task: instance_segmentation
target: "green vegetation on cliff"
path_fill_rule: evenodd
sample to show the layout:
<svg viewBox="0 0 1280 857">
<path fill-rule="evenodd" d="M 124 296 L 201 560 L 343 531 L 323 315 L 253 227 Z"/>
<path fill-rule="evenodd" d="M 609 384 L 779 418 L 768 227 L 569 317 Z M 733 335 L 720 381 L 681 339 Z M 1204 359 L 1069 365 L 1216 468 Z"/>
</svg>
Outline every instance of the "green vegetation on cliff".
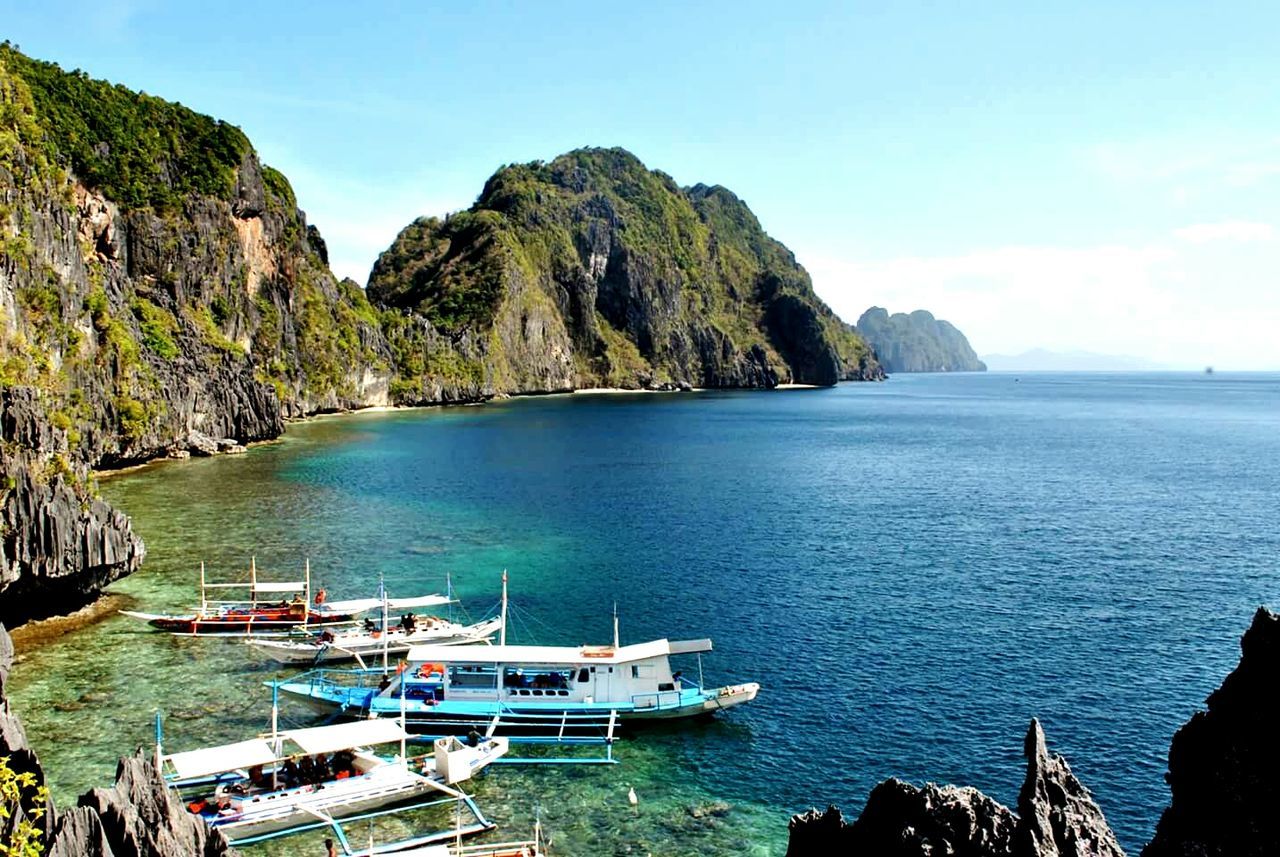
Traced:
<svg viewBox="0 0 1280 857">
<path fill-rule="evenodd" d="M 470 343 L 496 392 L 515 392 L 532 384 L 645 386 L 674 385 L 766 387 L 789 381 L 831 384 L 843 378 L 875 378 L 879 371 L 869 347 L 815 296 L 808 275 L 784 246 L 767 236 L 746 204 L 724 188 L 701 185 L 682 190 L 667 174 L 650 170 L 622 149 L 581 149 L 552 160 L 505 167 L 490 178 L 473 208 L 445 219 L 423 218 L 408 226 L 376 263 L 368 286 L 371 299 L 385 307 L 417 313 L 450 339 Z M 512 358 L 534 352 L 534 364 Z"/>
<path fill-rule="evenodd" d="M 124 206 L 176 207 L 189 192 L 227 199 L 234 193 L 237 168 L 252 147 L 240 129 L 168 101 L 92 78 L 80 70 L 66 72 L 55 64 L 32 59 L 16 51 L 6 42 L 0 46 L 0 65 L 24 80 L 32 96 L 34 118 L 41 131 L 41 153 L 51 162 L 63 167 Z"/>
</svg>

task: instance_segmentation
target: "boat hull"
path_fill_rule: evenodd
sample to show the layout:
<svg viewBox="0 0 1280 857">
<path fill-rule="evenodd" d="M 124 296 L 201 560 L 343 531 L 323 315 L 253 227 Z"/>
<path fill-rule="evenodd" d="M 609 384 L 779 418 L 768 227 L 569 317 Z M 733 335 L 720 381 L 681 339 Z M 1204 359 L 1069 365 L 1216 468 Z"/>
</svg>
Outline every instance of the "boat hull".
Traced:
<svg viewBox="0 0 1280 857">
<path fill-rule="evenodd" d="M 389 770 L 364 776 L 326 783 L 320 788 L 310 786 L 276 795 L 241 799 L 239 811 L 235 814 L 201 816 L 210 826 L 221 830 L 234 844 L 266 835 L 285 831 L 315 822 L 317 812 L 339 819 L 414 800 L 436 790 L 426 779 L 403 771 Z"/>
<path fill-rule="evenodd" d="M 499 732 L 514 734 L 543 731 L 549 726 L 591 731 L 597 730 L 613 717 L 625 722 L 665 721 L 712 716 L 717 712 L 754 700 L 761 688 L 756 682 L 707 690 L 688 689 L 672 695 L 669 701 L 631 700 L 584 702 L 535 701 L 501 702 L 497 701 L 405 700 L 403 710 L 408 731 L 418 734 L 457 734 L 498 717 Z M 343 688 L 328 692 L 305 681 L 287 682 L 279 684 L 280 692 L 322 714 L 344 714 L 354 717 L 400 717 L 402 701 L 397 696 L 384 696 L 372 689 Z"/>
<path fill-rule="evenodd" d="M 362 635 L 356 642 L 349 642 L 340 636 L 329 644 L 282 640 L 256 641 L 250 643 L 261 652 L 277 662 L 290 665 L 307 665 L 382 658 L 384 650 L 383 640 Z M 471 626 L 456 626 L 457 630 L 446 632 L 429 632 L 406 635 L 392 630 L 385 645 L 387 657 L 396 658 L 406 654 L 413 646 L 426 644 L 446 646 L 484 644 L 500 629 L 500 621 L 494 621 Z"/>
<path fill-rule="evenodd" d="M 169 633 L 188 635 L 222 635 L 283 634 L 303 625 L 305 620 L 282 609 L 201 616 L 193 615 L 183 616 L 148 614 L 122 610 L 125 615 L 145 621 L 152 627 Z M 343 623 L 353 621 L 354 616 L 346 614 L 312 614 L 306 620 L 307 624 L 318 626 Z"/>
</svg>

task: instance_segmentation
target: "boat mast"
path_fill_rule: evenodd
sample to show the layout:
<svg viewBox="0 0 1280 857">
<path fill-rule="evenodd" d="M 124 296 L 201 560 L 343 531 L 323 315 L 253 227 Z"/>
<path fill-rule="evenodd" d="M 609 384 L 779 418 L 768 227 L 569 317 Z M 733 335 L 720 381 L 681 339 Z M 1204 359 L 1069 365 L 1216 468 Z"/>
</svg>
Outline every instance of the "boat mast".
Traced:
<svg viewBox="0 0 1280 857">
<path fill-rule="evenodd" d="M 201 598 L 201 616 L 202 618 L 208 615 L 206 582 L 205 565 L 203 559 L 200 563 L 200 576 Z"/>
<path fill-rule="evenodd" d="M 162 762 L 162 721 L 160 709 L 157 708 L 155 714 L 155 740 L 156 744 L 155 755 L 155 762 L 157 773 L 163 775 Z"/>
<path fill-rule="evenodd" d="M 508 611 L 508 577 L 507 570 L 504 568 L 502 578 L 501 626 L 500 633 L 500 645 L 506 645 L 506 638 Z"/>
<path fill-rule="evenodd" d="M 620 646 L 619 629 L 619 622 L 617 608 L 617 603 L 615 600 L 613 607 L 613 647 L 616 651 Z"/>
<path fill-rule="evenodd" d="M 384 676 L 388 673 L 389 668 L 388 647 L 388 627 L 389 619 L 388 614 L 389 606 L 385 584 L 384 575 L 380 574 L 380 592 L 382 603 L 382 646 L 383 664 Z"/>
<path fill-rule="evenodd" d="M 309 556 L 304 559 L 304 580 L 303 603 L 303 629 L 306 630 L 308 623 L 311 603 L 310 598 L 310 573 Z"/>
<path fill-rule="evenodd" d="M 279 694 L 279 681 L 272 681 L 272 688 L 273 693 L 272 698 L 271 726 L 272 730 L 272 750 L 278 759 L 281 754 L 281 746 L 278 735 L 278 720 L 279 708 L 278 704 Z M 278 786 L 277 778 L 279 767 L 277 763 L 272 770 L 272 789 L 274 793 Z"/>
</svg>

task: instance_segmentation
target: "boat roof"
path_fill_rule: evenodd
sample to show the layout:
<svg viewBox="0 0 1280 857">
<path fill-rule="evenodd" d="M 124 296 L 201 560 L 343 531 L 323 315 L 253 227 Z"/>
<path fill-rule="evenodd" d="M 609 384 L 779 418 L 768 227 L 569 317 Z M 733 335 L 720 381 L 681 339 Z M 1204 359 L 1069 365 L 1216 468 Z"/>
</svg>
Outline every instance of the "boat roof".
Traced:
<svg viewBox="0 0 1280 857">
<path fill-rule="evenodd" d="M 411 647 L 406 658 L 412 662 L 445 663 L 571 665 L 628 663 L 662 656 L 711 651 L 713 642 L 706 638 L 697 640 L 675 641 L 664 639 L 618 647 L 608 646 L 590 646 L 568 647 L 517 645 L 471 646 L 427 645 Z"/>
<path fill-rule="evenodd" d="M 384 601 L 379 598 L 364 598 L 327 602 L 315 607 L 315 613 L 338 613 L 345 614 L 365 612 L 382 608 Z M 387 599 L 386 603 L 389 611 L 441 606 L 457 601 L 444 595 L 434 594 L 423 596 Z"/>
<path fill-rule="evenodd" d="M 398 742 L 408 736 L 398 719 L 380 718 L 311 728 L 282 731 L 279 735 L 297 746 L 302 753 L 309 755 L 356 748 L 365 746 Z M 180 779 L 195 778 L 273 763 L 282 757 L 273 750 L 270 738 L 262 737 L 256 739 L 168 755 L 164 757 Z"/>
<path fill-rule="evenodd" d="M 307 754 L 326 753 L 368 745 L 391 743 L 407 738 L 407 734 L 397 719 L 379 718 L 325 726 L 283 731 L 282 735 L 296 744 Z"/>
<path fill-rule="evenodd" d="M 184 779 L 200 777 L 258 765 L 266 765 L 276 761 L 277 756 L 267 741 L 263 739 L 255 739 L 231 744 L 172 754 L 165 757 L 165 761 L 169 762 L 179 778 Z"/>
</svg>

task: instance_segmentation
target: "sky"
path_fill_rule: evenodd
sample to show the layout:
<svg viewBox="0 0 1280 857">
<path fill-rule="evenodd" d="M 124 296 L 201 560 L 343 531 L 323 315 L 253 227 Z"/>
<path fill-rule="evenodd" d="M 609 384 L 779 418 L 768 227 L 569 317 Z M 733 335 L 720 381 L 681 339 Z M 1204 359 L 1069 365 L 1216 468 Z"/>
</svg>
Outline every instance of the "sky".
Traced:
<svg viewBox="0 0 1280 857">
<path fill-rule="evenodd" d="M 1015 353 L 1034 348 L 1130 355 L 1173 367 L 1280 369 L 1280 4 L 1272 2 L 850 2 L 601 4 L 560 2 L 252 3 L 183 4 L 127 0 L 34 3 L 0 0 L 0 33 L 27 53 L 186 104 L 243 127 L 263 159 L 289 176 L 301 205 L 327 240 L 334 272 L 363 284 L 377 255 L 414 218 L 470 206 L 489 175 L 502 164 L 547 159 L 582 145 L 622 146 L 683 184 L 721 184 L 736 192 L 809 271 L 818 294 L 851 323 L 872 304 L 897 312 L 925 308 L 961 327 L 979 353 Z"/>
</svg>

